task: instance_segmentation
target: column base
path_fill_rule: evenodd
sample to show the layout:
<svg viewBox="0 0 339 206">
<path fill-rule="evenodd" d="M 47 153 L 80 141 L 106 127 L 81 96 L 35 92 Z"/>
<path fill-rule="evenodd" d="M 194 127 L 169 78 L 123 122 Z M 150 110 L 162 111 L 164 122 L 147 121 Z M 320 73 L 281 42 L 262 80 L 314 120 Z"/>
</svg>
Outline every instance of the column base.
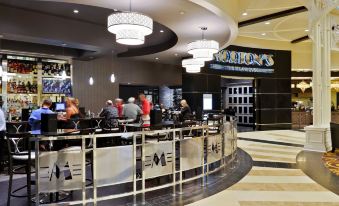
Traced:
<svg viewBox="0 0 339 206">
<path fill-rule="evenodd" d="M 307 126 L 306 128 L 305 126 L 306 136 L 306 143 L 304 147 L 304 151 L 305 150 L 320 152 L 326 152 L 331 150 L 331 139 L 330 128 L 328 127 L 321 127 Z"/>
</svg>

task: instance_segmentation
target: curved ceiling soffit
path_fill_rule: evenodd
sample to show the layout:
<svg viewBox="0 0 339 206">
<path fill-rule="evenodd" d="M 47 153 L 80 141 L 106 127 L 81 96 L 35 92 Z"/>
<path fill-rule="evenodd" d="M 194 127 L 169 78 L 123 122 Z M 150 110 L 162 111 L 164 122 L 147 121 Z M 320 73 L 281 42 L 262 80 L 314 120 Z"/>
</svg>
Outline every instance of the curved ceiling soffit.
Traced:
<svg viewBox="0 0 339 206">
<path fill-rule="evenodd" d="M 238 37 L 239 30 L 238 29 L 238 25 L 236 21 L 225 11 L 221 9 L 220 8 L 215 2 L 211 2 L 211 0 L 188 0 L 210 11 L 218 16 L 223 19 L 228 26 L 230 31 L 229 34 L 225 40 L 225 41 L 221 47 L 219 48 L 222 49 L 223 49 L 232 44 L 234 40 Z M 222 1 L 224 0 L 220 0 Z"/>
<path fill-rule="evenodd" d="M 136 4 L 140 11 L 152 16 L 158 22 L 165 25 L 172 30 L 178 35 L 178 43 L 171 49 L 158 53 L 159 55 L 166 54 L 172 55 L 179 54 L 177 56 L 181 57 L 183 53 L 186 53 L 186 44 L 197 39 L 197 33 L 193 32 L 192 27 L 201 27 L 200 23 L 209 26 L 209 31 L 213 31 L 211 35 L 222 45 L 225 47 L 231 43 L 237 36 L 238 32 L 237 23 L 226 13 L 213 4 L 199 0 L 176 0 L 177 2 L 173 4 L 174 1 L 164 0 L 151 0 L 155 4 L 150 7 L 136 1 L 133 3 Z M 94 6 L 112 9 L 123 9 L 125 6 L 125 2 L 123 6 L 118 1 L 104 0 L 99 0 L 95 1 L 91 0 L 38 0 L 40 1 L 48 1 L 70 3 Z M 187 2 L 188 2 L 196 6 L 191 10 L 198 10 L 200 9 L 206 11 L 202 14 L 207 15 L 204 19 L 201 15 L 195 16 L 191 14 L 185 17 L 193 17 L 185 23 L 179 22 L 184 18 L 186 14 L 185 10 L 190 13 L 188 6 Z M 168 7 L 164 7 L 166 15 L 155 10 L 156 12 L 152 14 L 152 9 L 155 9 L 163 1 Z M 177 9 L 173 12 L 185 11 L 184 15 L 175 15 L 175 13 L 168 15 L 168 9 Z M 194 21 L 197 17 L 204 21 L 200 22 Z M 218 23 L 210 22 L 212 25 L 208 25 L 208 21 L 215 21 Z M 182 3 L 182 7 L 178 6 L 180 1 Z M 149 55 L 150 59 L 154 56 Z M 189 26 L 191 30 L 187 30 Z M 216 17 L 214 20 L 212 16 Z M 218 34 L 218 28 L 220 29 Z M 172 52 L 166 52 L 170 50 Z M 209 14 L 213 15 L 208 16 Z M 236 1 L 238 0 L 231 0 Z"/>
<path fill-rule="evenodd" d="M 146 36 L 146 40 L 145 44 L 136 46 L 129 46 L 116 43 L 113 44 L 117 47 L 113 51 L 115 53 L 117 54 L 117 57 L 133 57 L 147 55 L 165 51 L 171 48 L 176 45 L 178 41 L 178 37 L 176 33 L 171 29 L 155 20 L 153 20 L 153 28 L 159 30 L 164 30 L 166 33 L 166 35 L 160 35 L 159 33 L 153 32 L 150 36 Z M 92 6 L 100 8 L 104 8 L 111 9 L 113 14 L 115 11 L 110 8 L 104 7 L 104 5 L 96 5 L 94 2 L 93 4 L 86 2 L 81 2 L 77 0 L 39 0 L 37 1 L 46 2 L 65 3 L 83 5 L 88 6 Z M 112 49 L 106 48 L 98 48 L 95 50 L 87 51 L 89 57 L 95 55 L 93 54 L 98 54 L 103 53 L 112 52 Z"/>
</svg>

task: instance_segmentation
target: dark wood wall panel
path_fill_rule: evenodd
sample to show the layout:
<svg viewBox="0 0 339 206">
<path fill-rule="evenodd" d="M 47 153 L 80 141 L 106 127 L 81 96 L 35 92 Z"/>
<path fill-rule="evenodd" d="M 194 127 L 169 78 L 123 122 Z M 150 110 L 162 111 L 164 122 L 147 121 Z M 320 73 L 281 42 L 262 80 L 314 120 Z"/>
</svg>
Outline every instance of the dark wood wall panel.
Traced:
<svg viewBox="0 0 339 206">
<path fill-rule="evenodd" d="M 143 85 L 152 86 L 170 85 L 169 86 L 181 85 L 182 73 L 181 68 L 176 66 L 149 62 L 135 61 L 128 59 L 114 59 L 110 56 L 90 61 L 73 61 L 73 86 L 74 96 L 78 98 L 81 105 L 94 112 L 99 112 L 104 105 L 107 99 L 111 99 L 113 100 L 119 96 L 119 84 Z M 110 77 L 113 72 L 116 77 L 116 83 L 110 83 Z M 90 87 L 88 80 L 91 75 L 94 79 L 94 85 Z"/>
</svg>

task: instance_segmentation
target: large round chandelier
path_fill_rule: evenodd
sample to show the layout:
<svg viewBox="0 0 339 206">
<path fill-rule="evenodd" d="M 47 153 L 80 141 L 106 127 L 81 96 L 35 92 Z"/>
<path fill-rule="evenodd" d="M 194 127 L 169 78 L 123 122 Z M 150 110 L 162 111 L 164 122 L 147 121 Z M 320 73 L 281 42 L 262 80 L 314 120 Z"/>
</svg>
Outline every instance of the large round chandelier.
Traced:
<svg viewBox="0 0 339 206">
<path fill-rule="evenodd" d="M 188 45 L 188 53 L 193 55 L 193 58 L 198 59 L 202 61 L 209 61 L 213 60 L 213 55 L 219 51 L 219 44 L 217 41 L 211 40 L 206 40 L 204 37 L 204 31 L 208 30 L 207 29 L 206 27 L 202 27 L 202 40 L 198 40 L 190 43 Z"/>
<path fill-rule="evenodd" d="M 186 72 L 189 73 L 199 73 L 201 71 L 201 67 L 205 66 L 203 61 L 192 58 L 188 58 L 190 59 L 183 59 L 182 62 L 182 67 L 186 68 Z"/>
<path fill-rule="evenodd" d="M 139 45 L 144 44 L 145 40 L 145 36 L 150 35 L 153 31 L 153 20 L 149 17 L 140 13 L 134 12 L 128 11 L 130 12 L 120 12 L 114 13 L 108 16 L 107 27 L 108 31 L 116 35 L 116 41 L 121 44 L 130 45 Z M 130 11 L 131 9 L 131 1 L 130 3 Z"/>
</svg>

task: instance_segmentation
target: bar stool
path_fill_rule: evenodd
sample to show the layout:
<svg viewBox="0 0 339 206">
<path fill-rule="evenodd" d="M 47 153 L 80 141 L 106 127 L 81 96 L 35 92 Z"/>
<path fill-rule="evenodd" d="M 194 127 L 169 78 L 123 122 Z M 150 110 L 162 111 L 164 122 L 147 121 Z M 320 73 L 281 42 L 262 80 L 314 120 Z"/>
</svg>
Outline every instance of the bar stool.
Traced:
<svg viewBox="0 0 339 206">
<path fill-rule="evenodd" d="M 31 174 L 35 172 L 31 172 L 31 161 L 35 159 L 35 152 L 33 151 L 25 150 L 28 145 L 30 144 L 29 139 L 31 136 L 31 134 L 26 132 L 24 133 L 6 133 L 7 147 L 8 145 L 9 167 L 8 169 L 9 173 L 9 177 L 8 194 L 7 205 L 9 206 L 10 204 L 11 197 L 27 197 L 28 203 L 32 202 L 31 201 Z M 13 190 L 13 174 L 26 174 L 27 184 L 23 186 L 17 188 Z M 21 195 L 15 194 L 25 188 L 27 188 L 27 195 Z M 14 161 L 22 164 L 16 167 L 13 165 Z M 24 172 L 19 172 L 24 168 Z"/>
</svg>

